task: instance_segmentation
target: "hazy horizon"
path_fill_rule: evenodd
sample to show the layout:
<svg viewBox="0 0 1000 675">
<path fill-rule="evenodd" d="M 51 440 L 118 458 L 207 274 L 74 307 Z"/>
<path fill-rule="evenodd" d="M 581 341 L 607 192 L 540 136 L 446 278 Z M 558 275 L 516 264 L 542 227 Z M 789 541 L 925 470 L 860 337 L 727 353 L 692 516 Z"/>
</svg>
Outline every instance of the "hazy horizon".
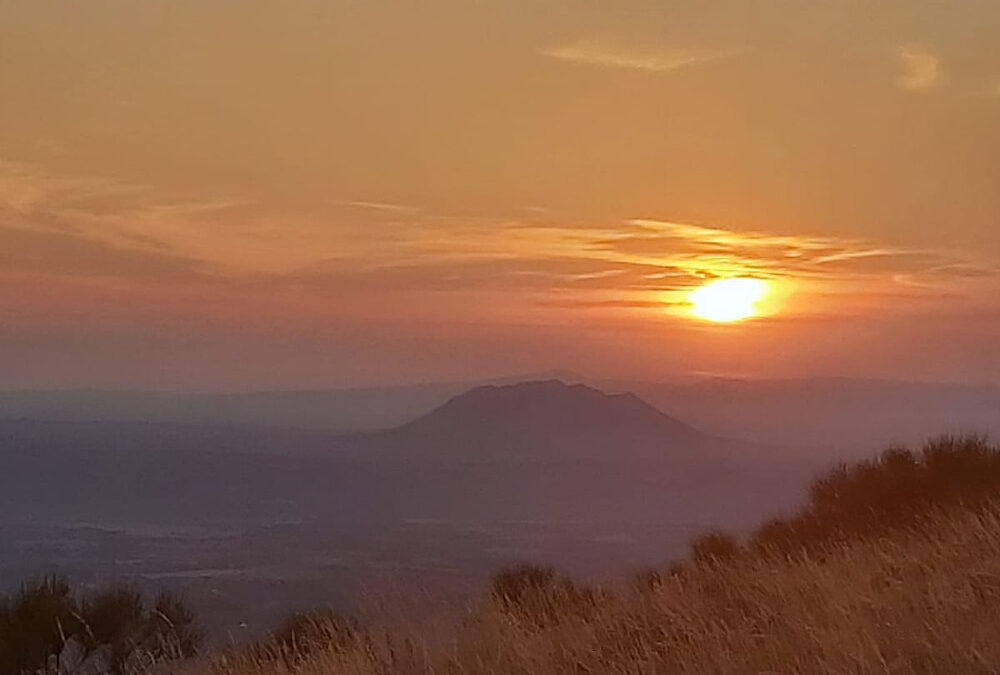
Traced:
<svg viewBox="0 0 1000 675">
<path fill-rule="evenodd" d="M 141 393 L 172 395 L 220 395 L 287 394 L 332 391 L 386 390 L 440 386 L 475 387 L 504 382 L 532 382 L 555 380 L 571 384 L 579 382 L 594 386 L 615 383 L 619 384 L 688 386 L 718 382 L 728 382 L 754 384 L 839 382 L 863 384 L 891 384 L 938 387 L 981 388 L 1000 388 L 1000 381 L 965 379 L 913 379 L 881 377 L 850 376 L 831 374 L 797 375 L 782 377 L 752 376 L 718 373 L 679 373 L 658 378 L 597 376 L 581 372 L 562 370 L 473 375 L 467 377 L 414 379 L 397 381 L 321 382 L 307 385 L 269 386 L 265 383 L 243 387 L 207 386 L 157 388 L 153 387 L 84 384 L 64 386 L 20 386 L 0 387 L 0 393 L 35 392 L 71 392 L 100 391 L 126 394 Z"/>
</svg>

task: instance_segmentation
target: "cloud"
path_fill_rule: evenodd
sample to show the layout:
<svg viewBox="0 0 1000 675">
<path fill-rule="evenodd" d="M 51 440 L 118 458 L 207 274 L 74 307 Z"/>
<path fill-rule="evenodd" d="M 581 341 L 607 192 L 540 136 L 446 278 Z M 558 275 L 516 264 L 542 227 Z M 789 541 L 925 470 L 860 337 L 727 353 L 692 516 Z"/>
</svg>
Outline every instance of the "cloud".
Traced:
<svg viewBox="0 0 1000 675">
<path fill-rule="evenodd" d="M 585 65 L 636 70 L 650 72 L 667 72 L 694 65 L 722 59 L 734 55 L 736 51 L 683 48 L 666 49 L 662 48 L 646 48 L 616 44 L 597 40 L 580 40 L 563 45 L 547 49 L 542 52 L 546 56 L 563 61 Z"/>
<path fill-rule="evenodd" d="M 298 275 L 299 282 L 310 282 L 315 286 L 330 286 L 388 290 L 397 289 L 460 292 L 465 291 L 508 291 L 538 293 L 569 290 L 578 291 L 614 290 L 621 291 L 648 290 L 656 278 L 661 280 L 656 286 L 662 286 L 666 271 L 661 265 L 610 261 L 586 256 L 505 256 L 499 249 L 496 256 L 459 260 L 447 257 L 419 261 L 415 260 L 374 266 L 364 265 L 355 260 L 330 260 L 316 265 Z"/>
<path fill-rule="evenodd" d="M 177 200 L 105 179 L 58 178 L 30 168 L 0 164 L 0 272 L 79 280 L 123 279 L 163 285 L 164 293 L 188 283 L 220 293 L 247 293 L 249 298 L 296 298 L 296 306 L 325 311 L 385 312 L 387 307 L 421 308 L 414 294 L 429 293 L 472 310 L 501 301 L 517 306 L 637 309 L 670 305 L 687 290 L 713 277 L 735 276 L 802 281 L 828 290 L 851 284 L 860 293 L 899 291 L 925 295 L 1000 279 L 998 267 L 958 253 L 888 245 L 861 239 L 748 231 L 647 219 L 586 226 L 557 219 L 445 216 L 386 202 L 281 205 L 221 197 Z"/>
<path fill-rule="evenodd" d="M 0 268 L 6 273 L 29 274 L 41 272 L 50 277 L 102 279 L 112 278 L 172 283 L 204 278 L 201 263 L 168 252 L 139 250 L 116 247 L 88 237 L 65 232 L 33 230 L 0 225 Z"/>
<path fill-rule="evenodd" d="M 982 276 L 1000 276 L 1000 269 L 992 262 L 976 260 L 969 256 L 956 252 L 886 245 L 882 243 L 852 238 L 794 235 L 754 232 L 740 232 L 726 229 L 645 219 L 632 220 L 633 231 L 624 230 L 614 237 L 598 243 L 600 249 L 624 256 L 626 260 L 639 263 L 661 260 L 690 278 L 701 279 L 708 277 L 744 275 L 768 278 L 796 278 L 830 282 L 880 279 L 890 281 L 933 277 L 941 283 L 974 275 Z"/>
<path fill-rule="evenodd" d="M 0 158 L 0 267 L 4 271 L 54 276 L 151 278 L 179 280 L 203 278 L 212 271 L 215 262 L 171 237 L 158 223 L 186 223 L 185 233 L 188 240 L 192 239 L 193 222 L 199 215 L 225 206 L 229 202 L 169 201 L 158 200 L 149 187 L 124 183 L 108 177 L 51 174 L 34 165 L 12 162 Z"/>
<path fill-rule="evenodd" d="M 938 86 L 944 81 L 940 58 L 924 47 L 917 45 L 908 45 L 900 48 L 897 53 L 898 60 L 901 71 L 896 80 L 897 86 L 904 91 L 913 92 L 925 92 Z"/>
<path fill-rule="evenodd" d="M 335 201 L 334 204 L 340 206 L 344 206 L 380 212 L 385 212 L 399 214 L 410 214 L 417 213 L 420 209 L 409 205 L 375 201 L 357 200 L 351 201 Z"/>
<path fill-rule="evenodd" d="M 86 203 L 92 206 L 106 199 L 119 200 L 148 191 L 145 186 L 124 184 L 116 180 L 102 177 L 56 176 L 47 173 L 32 165 L 11 161 L 0 157 L 0 213 L 28 213 L 47 204 L 58 202 L 66 206 L 80 205 Z"/>
<path fill-rule="evenodd" d="M 595 300 L 594 293 L 623 293 L 628 303 L 643 302 L 634 295 L 683 291 L 716 277 L 733 276 L 806 280 L 824 283 L 905 283 L 914 287 L 917 279 L 940 285 L 973 275 L 1000 275 L 998 269 L 949 252 L 888 246 L 858 239 L 735 231 L 689 224 L 641 219 L 601 227 L 543 224 L 496 220 L 424 219 L 416 226 L 399 231 L 391 244 L 369 246 L 365 250 L 320 261 L 291 275 L 300 283 L 313 287 L 452 292 L 511 291 L 543 296 L 548 293 L 576 293 L 571 304 L 582 306 Z"/>
</svg>

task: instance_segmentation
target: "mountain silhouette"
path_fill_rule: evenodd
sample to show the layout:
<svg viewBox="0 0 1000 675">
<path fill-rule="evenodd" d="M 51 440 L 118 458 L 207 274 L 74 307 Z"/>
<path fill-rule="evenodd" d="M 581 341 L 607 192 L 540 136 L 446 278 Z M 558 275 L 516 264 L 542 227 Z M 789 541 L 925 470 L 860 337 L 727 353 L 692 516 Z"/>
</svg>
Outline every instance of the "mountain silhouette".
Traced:
<svg viewBox="0 0 1000 675">
<path fill-rule="evenodd" d="M 609 394 L 582 384 L 568 385 L 556 379 L 507 385 L 490 385 L 479 387 L 455 397 L 423 417 L 401 427 L 367 437 L 380 450 L 402 458 L 433 458 L 466 461 L 528 460 L 543 461 L 592 460 L 658 460 L 696 457 L 725 443 L 659 411 L 631 393 Z"/>
</svg>

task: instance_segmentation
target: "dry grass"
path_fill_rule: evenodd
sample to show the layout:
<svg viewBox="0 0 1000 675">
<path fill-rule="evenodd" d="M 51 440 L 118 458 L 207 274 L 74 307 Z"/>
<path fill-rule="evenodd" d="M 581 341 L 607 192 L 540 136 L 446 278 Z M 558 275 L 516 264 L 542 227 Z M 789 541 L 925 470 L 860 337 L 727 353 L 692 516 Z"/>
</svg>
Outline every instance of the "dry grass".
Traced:
<svg viewBox="0 0 1000 675">
<path fill-rule="evenodd" d="M 1000 673 L 1000 507 L 977 513 L 963 511 L 934 519 L 929 526 L 881 540 L 851 544 L 821 559 L 783 560 L 761 554 L 669 578 L 654 590 L 624 589 L 599 593 L 594 603 L 571 603 L 555 598 L 538 598 L 544 606 L 524 612 L 503 611 L 489 604 L 474 610 L 449 647 L 429 652 L 409 642 L 387 636 L 358 636 L 347 646 L 315 650 L 300 659 L 228 658 L 189 672 L 234 675 L 297 673 L 305 675 L 584 674 L 834 673 L 963 674 Z"/>
</svg>

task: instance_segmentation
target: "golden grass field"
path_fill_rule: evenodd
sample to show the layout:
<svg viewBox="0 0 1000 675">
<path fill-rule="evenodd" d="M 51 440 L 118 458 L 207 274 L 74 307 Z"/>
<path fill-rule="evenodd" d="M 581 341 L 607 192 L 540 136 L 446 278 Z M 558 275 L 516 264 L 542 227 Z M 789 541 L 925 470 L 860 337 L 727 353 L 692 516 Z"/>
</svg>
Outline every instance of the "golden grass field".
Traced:
<svg viewBox="0 0 1000 675">
<path fill-rule="evenodd" d="M 848 543 L 823 556 L 783 559 L 767 554 L 747 554 L 726 563 L 691 568 L 651 586 L 633 585 L 601 589 L 586 597 L 560 591 L 539 594 L 516 609 L 505 609 L 490 600 L 469 609 L 467 618 L 444 645 L 429 647 L 410 639 L 376 631 L 338 636 L 324 645 L 287 650 L 283 658 L 258 653 L 218 656 L 181 671 L 186 675 L 275 675 L 294 672 L 306 675 L 426 675 L 734 674 L 980 674 L 1000 672 L 1000 506 L 977 511 L 959 510 L 933 517 L 925 526 L 898 532 L 886 538 Z"/>
</svg>

